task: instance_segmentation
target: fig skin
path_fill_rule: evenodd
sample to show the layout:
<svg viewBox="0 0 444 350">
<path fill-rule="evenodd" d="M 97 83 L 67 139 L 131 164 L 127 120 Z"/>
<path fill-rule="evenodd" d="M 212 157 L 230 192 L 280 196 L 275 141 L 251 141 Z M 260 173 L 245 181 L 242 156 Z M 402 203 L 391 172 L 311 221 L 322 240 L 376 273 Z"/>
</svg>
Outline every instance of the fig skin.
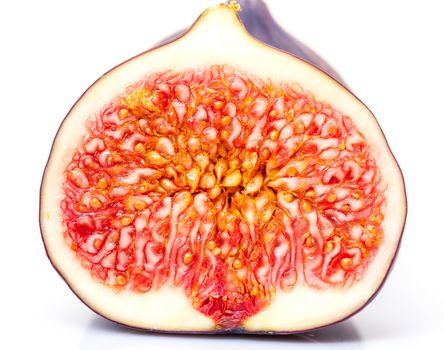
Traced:
<svg viewBox="0 0 444 350">
<path fill-rule="evenodd" d="M 288 34 L 275 22 L 265 4 L 260 0 L 239 0 L 242 10 L 239 14 L 248 32 L 258 39 L 269 45 L 282 50 L 289 54 L 297 57 L 311 64 L 324 72 L 336 80 L 340 85 L 344 86 L 343 80 L 335 70 L 326 62 L 314 52 L 299 41 Z M 72 291 L 87 307 L 97 314 L 119 325 L 140 331 L 147 332 L 165 334 L 236 334 L 259 335 L 278 335 L 301 334 L 329 327 L 348 319 L 358 313 L 368 305 L 377 295 L 381 290 L 394 266 L 399 250 L 403 236 L 403 232 L 407 215 L 407 201 L 401 203 L 405 208 L 404 222 L 394 255 L 390 263 L 387 271 L 377 289 L 364 305 L 340 320 L 317 327 L 293 331 L 257 331 L 247 330 L 241 327 L 227 329 L 204 331 L 163 330 L 154 328 L 145 328 L 137 327 L 120 322 L 105 316 L 99 312 L 81 298 L 63 275 L 56 264 L 52 259 L 47 247 L 43 233 L 42 220 L 43 214 L 41 210 L 43 199 L 43 180 L 40 189 L 40 218 L 39 222 L 42 239 L 45 251 L 50 263 Z M 78 103 L 89 90 L 100 78 L 83 93 L 72 107 L 60 125 L 59 130 L 67 118 Z M 109 70 L 105 75 L 112 71 L 116 68 L 135 58 L 145 54 L 162 45 L 159 45 L 136 56 Z M 174 36 L 174 39 L 169 38 L 161 43 L 170 43 L 188 33 L 188 29 L 187 31 Z M 60 131 L 58 131 L 52 145 L 43 176 L 44 178 L 49 162 L 49 158 L 55 146 L 55 140 Z M 387 145 L 387 152 L 391 154 L 399 168 L 399 166 L 391 150 Z M 403 189 L 405 194 L 405 184 L 403 175 L 401 173 Z M 346 88 L 349 93 L 362 103 L 355 95 Z M 385 139 L 385 136 L 381 128 L 380 129 Z"/>
<path fill-rule="evenodd" d="M 339 82 L 344 85 L 344 81 L 337 71 L 327 62 L 311 49 L 300 41 L 289 34 L 275 21 L 265 3 L 261 0 L 239 0 L 238 2 L 242 10 L 238 13 L 241 19 L 248 32 L 257 39 L 273 47 L 291 54 L 315 66 L 323 71 Z"/>
</svg>

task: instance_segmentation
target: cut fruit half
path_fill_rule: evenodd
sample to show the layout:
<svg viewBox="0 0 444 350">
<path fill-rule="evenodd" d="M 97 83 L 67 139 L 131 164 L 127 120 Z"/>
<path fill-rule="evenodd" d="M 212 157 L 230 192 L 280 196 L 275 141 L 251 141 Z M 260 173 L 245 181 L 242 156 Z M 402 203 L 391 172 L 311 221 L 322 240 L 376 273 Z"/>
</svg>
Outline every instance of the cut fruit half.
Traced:
<svg viewBox="0 0 444 350">
<path fill-rule="evenodd" d="M 406 201 L 402 175 L 374 116 L 356 97 L 329 76 L 300 59 L 265 45 L 249 35 L 238 18 L 234 6 L 221 4 L 205 11 L 187 33 L 173 42 L 140 55 L 111 70 L 88 89 L 70 111 L 57 133 L 42 182 L 40 215 L 42 236 L 51 262 L 77 296 L 96 312 L 111 320 L 130 326 L 159 331 L 204 332 L 298 332 L 325 326 L 347 318 L 369 302 L 382 285 L 396 255 L 406 215 Z"/>
</svg>

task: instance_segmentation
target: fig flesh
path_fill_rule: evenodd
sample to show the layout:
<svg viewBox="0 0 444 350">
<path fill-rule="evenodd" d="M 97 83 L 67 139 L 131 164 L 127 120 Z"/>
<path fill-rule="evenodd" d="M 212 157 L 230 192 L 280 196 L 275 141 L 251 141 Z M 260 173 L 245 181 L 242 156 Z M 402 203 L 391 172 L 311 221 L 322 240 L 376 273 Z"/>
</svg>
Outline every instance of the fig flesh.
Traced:
<svg viewBox="0 0 444 350">
<path fill-rule="evenodd" d="M 328 325 L 349 317 L 370 301 L 384 281 L 396 254 L 405 220 L 406 202 L 402 175 L 374 116 L 358 99 L 331 77 L 304 61 L 257 41 L 247 33 L 232 5 L 221 4 L 204 12 L 186 34 L 167 44 L 138 56 L 111 70 L 89 88 L 71 110 L 58 131 L 42 181 L 40 218 L 43 238 L 49 259 L 74 292 L 93 310 L 107 318 L 129 326 L 160 331 L 197 332 L 299 332 Z"/>
</svg>

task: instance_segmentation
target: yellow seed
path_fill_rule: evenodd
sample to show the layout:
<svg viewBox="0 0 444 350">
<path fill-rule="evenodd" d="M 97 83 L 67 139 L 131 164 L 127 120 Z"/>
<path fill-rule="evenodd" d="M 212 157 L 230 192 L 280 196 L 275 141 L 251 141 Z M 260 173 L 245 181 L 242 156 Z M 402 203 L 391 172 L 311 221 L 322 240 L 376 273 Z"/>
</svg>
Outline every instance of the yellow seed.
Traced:
<svg viewBox="0 0 444 350">
<path fill-rule="evenodd" d="M 361 198 L 361 194 L 358 192 L 352 192 L 351 195 L 353 198 L 357 199 Z"/>
<path fill-rule="evenodd" d="M 215 241 L 213 240 L 211 240 L 207 242 L 207 248 L 211 250 L 213 250 L 217 246 Z"/>
<path fill-rule="evenodd" d="M 157 151 L 151 150 L 145 154 L 145 158 L 146 162 L 150 165 L 157 166 L 161 166 L 166 165 L 169 161 L 160 155 Z"/>
<path fill-rule="evenodd" d="M 134 207 L 138 210 L 144 210 L 146 207 L 147 206 L 145 202 L 141 200 L 139 200 L 134 203 Z"/>
<path fill-rule="evenodd" d="M 259 221 L 261 224 L 265 224 L 266 222 L 270 221 L 274 214 L 276 207 L 277 206 L 273 203 L 268 205 L 267 205 L 263 208 L 259 214 Z"/>
<path fill-rule="evenodd" d="M 279 135 L 279 131 L 275 130 L 272 130 L 269 135 L 271 140 L 274 141 L 276 141 L 278 139 Z"/>
<path fill-rule="evenodd" d="M 279 170 L 278 169 L 274 169 L 270 171 L 269 171 L 267 176 L 267 180 L 274 180 L 277 176 L 279 174 Z"/>
<path fill-rule="evenodd" d="M 136 191 L 138 194 L 142 194 L 146 193 L 150 190 L 150 186 L 151 186 L 149 183 L 145 183 L 136 187 Z"/>
<path fill-rule="evenodd" d="M 256 166 L 258 158 L 258 154 L 255 152 L 247 152 L 245 156 L 245 159 L 243 163 L 242 164 L 242 169 L 245 171 L 252 170 Z"/>
<path fill-rule="evenodd" d="M 234 169 L 238 168 L 240 164 L 240 160 L 237 158 L 231 158 L 228 163 L 229 167 L 229 169 Z"/>
<path fill-rule="evenodd" d="M 233 266 L 235 269 L 239 269 L 243 267 L 243 265 L 240 259 L 236 258 L 233 262 Z"/>
<path fill-rule="evenodd" d="M 194 166 L 187 172 L 186 177 L 187 183 L 190 188 L 191 188 L 191 192 L 194 192 L 197 188 L 198 185 L 200 181 L 200 169 L 196 166 Z"/>
<path fill-rule="evenodd" d="M 169 165 L 165 167 L 165 175 L 169 178 L 177 179 L 177 171 L 170 165 Z"/>
<path fill-rule="evenodd" d="M 225 177 L 222 183 L 222 186 L 229 187 L 234 187 L 239 186 L 240 182 L 241 184 L 242 176 L 240 170 L 236 170 L 236 171 L 230 174 Z"/>
<path fill-rule="evenodd" d="M 287 168 L 287 175 L 290 176 L 294 176 L 298 174 L 298 171 L 296 167 L 291 166 Z"/>
<path fill-rule="evenodd" d="M 335 202 L 337 198 L 335 193 L 329 193 L 327 196 L 327 202 L 332 203 L 334 203 Z"/>
<path fill-rule="evenodd" d="M 121 109 L 120 109 L 118 113 L 119 117 L 119 118 L 123 119 L 128 117 L 129 113 L 129 111 L 127 109 L 123 108 Z"/>
<path fill-rule="evenodd" d="M 261 188 L 263 184 L 263 175 L 260 173 L 258 173 L 249 181 L 245 187 L 245 192 L 246 194 L 250 194 L 258 192 Z"/>
<path fill-rule="evenodd" d="M 190 264 L 192 262 L 193 258 L 193 254 L 190 252 L 188 252 L 184 254 L 183 260 L 185 264 Z"/>
<path fill-rule="evenodd" d="M 175 164 L 175 169 L 177 172 L 178 173 L 184 173 L 186 169 L 187 168 L 183 165 L 185 164 L 180 163 L 176 165 Z"/>
<path fill-rule="evenodd" d="M 222 211 L 218 213 L 217 217 L 217 221 L 216 221 L 219 231 L 225 231 L 227 227 L 227 213 L 226 211 Z"/>
<path fill-rule="evenodd" d="M 233 207 L 232 212 L 234 215 L 236 217 L 240 219 L 244 218 L 243 217 L 240 211 L 238 210 L 240 209 L 234 208 Z"/>
<path fill-rule="evenodd" d="M 209 190 L 208 194 L 210 199 L 213 200 L 217 198 L 220 194 L 221 193 L 221 189 L 219 185 L 216 185 L 216 186 Z"/>
<path fill-rule="evenodd" d="M 313 189 L 309 189 L 311 190 L 306 191 L 305 196 L 308 197 L 314 197 L 315 195 L 315 191 Z"/>
<path fill-rule="evenodd" d="M 205 173 L 202 177 L 200 183 L 200 187 L 202 187 L 204 189 L 212 189 L 216 184 L 216 178 L 213 174 Z"/>
<path fill-rule="evenodd" d="M 228 162 L 224 159 L 219 159 L 216 164 L 215 167 L 215 172 L 216 176 L 219 181 L 226 172 L 228 169 Z"/>
<path fill-rule="evenodd" d="M 366 225 L 365 229 L 369 232 L 372 233 L 376 233 L 377 231 L 376 227 L 371 225 Z"/>
<path fill-rule="evenodd" d="M 257 296 L 259 293 L 259 291 L 257 287 L 255 285 L 250 292 L 250 295 L 255 296 Z"/>
<path fill-rule="evenodd" d="M 353 264 L 352 259 L 350 258 L 344 258 L 342 259 L 341 259 L 340 263 L 342 268 L 346 270 L 351 268 Z"/>
<path fill-rule="evenodd" d="M 201 302 L 199 298 L 194 298 L 192 304 L 192 306 L 196 309 L 198 309 L 201 304 Z"/>
<path fill-rule="evenodd" d="M 350 206 L 348 204 L 344 204 L 341 208 L 343 212 L 349 212 L 350 210 Z"/>
<path fill-rule="evenodd" d="M 324 246 L 324 252 L 327 253 L 331 252 L 332 251 L 334 247 L 334 243 L 332 241 L 328 241 Z"/>
<path fill-rule="evenodd" d="M 242 167 L 241 167 L 243 171 L 248 172 L 246 171 L 250 172 L 253 168 L 254 167 L 250 161 L 249 160 L 245 160 L 242 164 Z"/>
<path fill-rule="evenodd" d="M 180 199 L 186 208 L 187 207 L 193 202 L 193 197 L 191 193 L 187 191 L 185 191 L 180 193 Z"/>
<path fill-rule="evenodd" d="M 143 143 L 137 143 L 134 148 L 135 152 L 142 153 L 145 151 L 145 147 Z"/>
<path fill-rule="evenodd" d="M 201 172 L 205 172 L 205 171 L 210 164 L 209 158 L 208 154 L 204 153 L 199 153 L 194 157 L 196 162 L 198 165 L 201 171 Z M 210 170 L 209 170 L 210 172 L 212 171 Z"/>
<path fill-rule="evenodd" d="M 230 132 L 228 130 L 224 129 L 221 133 L 220 135 L 221 139 L 225 139 L 224 140 L 229 138 L 230 134 Z"/>
<path fill-rule="evenodd" d="M 219 110 L 223 108 L 224 104 L 224 102 L 222 101 L 216 101 L 213 105 L 216 110 Z"/>
<path fill-rule="evenodd" d="M 340 150 L 344 150 L 346 148 L 345 141 L 343 138 L 340 143 L 339 148 Z"/>
<path fill-rule="evenodd" d="M 294 130 L 296 134 L 302 134 L 305 130 L 305 126 L 303 122 L 298 122 L 295 126 Z"/>
<path fill-rule="evenodd" d="M 97 184 L 97 188 L 102 189 L 103 189 L 107 188 L 108 184 L 108 180 L 107 182 L 106 178 L 101 178 L 98 182 Z"/>
<path fill-rule="evenodd" d="M 116 284 L 122 286 L 126 284 L 127 280 L 125 276 L 121 275 L 120 275 L 116 277 Z"/>
<path fill-rule="evenodd" d="M 103 245 L 103 240 L 101 239 L 96 239 L 94 242 L 94 246 L 96 249 L 100 249 Z"/>
<path fill-rule="evenodd" d="M 200 151 L 202 146 L 200 141 L 199 139 L 195 137 L 191 137 L 188 141 L 188 147 L 189 151 L 193 153 L 194 154 Z"/>
<path fill-rule="evenodd" d="M 165 190 L 169 191 L 173 191 L 177 189 L 177 187 L 171 180 L 164 178 L 160 180 L 160 184 Z"/>
<path fill-rule="evenodd" d="M 267 148 L 264 148 L 261 152 L 261 158 L 264 159 L 264 160 L 269 158 L 271 154 L 270 150 L 267 146 Z"/>
<path fill-rule="evenodd" d="M 130 217 L 123 217 L 121 220 L 121 224 L 124 226 L 126 226 L 130 224 L 132 220 L 131 219 Z"/>
<path fill-rule="evenodd" d="M 217 256 L 221 254 L 221 249 L 218 247 L 217 247 L 213 249 L 212 252 L 214 256 Z"/>
<path fill-rule="evenodd" d="M 156 107 L 153 102 L 151 98 L 144 98 L 143 100 L 142 98 L 141 104 L 147 109 L 151 112 L 160 112 L 159 108 Z M 156 96 L 153 96 L 153 99 L 156 99 Z M 157 93 L 156 95 L 158 96 Z"/>
<path fill-rule="evenodd" d="M 232 119 L 231 117 L 227 115 L 228 116 L 223 116 L 225 117 L 221 118 L 221 122 L 222 126 L 227 126 L 231 124 Z"/>
<path fill-rule="evenodd" d="M 333 126 L 328 129 L 328 133 L 332 136 L 336 135 L 337 131 L 338 131 L 336 127 Z"/>
<path fill-rule="evenodd" d="M 239 248 L 236 247 L 232 248 L 229 254 L 230 256 L 234 256 L 238 254 L 238 249 Z"/>
<path fill-rule="evenodd" d="M 95 198 L 92 198 L 90 202 L 90 206 L 95 209 L 101 208 L 102 204 L 98 199 L 94 197 Z"/>
<path fill-rule="evenodd" d="M 376 245 L 376 244 L 375 240 L 374 240 L 370 238 L 366 238 L 368 239 L 363 239 L 364 243 L 366 247 L 367 248 L 371 248 Z"/>
<path fill-rule="evenodd" d="M 258 259 L 260 255 L 260 248 L 259 250 L 256 246 L 251 253 L 249 257 L 250 260 L 253 261 Z"/>
<path fill-rule="evenodd" d="M 306 238 L 305 243 L 306 247 L 310 248 L 314 247 L 315 242 L 314 241 L 312 237 L 313 236 L 310 236 Z"/>
<path fill-rule="evenodd" d="M 183 134 L 179 134 L 176 138 L 176 144 L 179 149 L 185 149 L 186 147 L 186 136 Z"/>
<path fill-rule="evenodd" d="M 303 202 L 302 200 L 302 210 L 307 213 L 307 212 L 311 212 L 313 209 L 312 205 L 309 202 L 304 200 Z"/>
<path fill-rule="evenodd" d="M 269 188 L 267 188 L 259 194 L 256 198 L 257 201 L 262 201 L 266 204 L 271 204 L 276 202 L 276 195 L 274 191 Z"/>
<path fill-rule="evenodd" d="M 290 203 L 294 201 L 295 199 L 294 195 L 288 192 L 285 192 L 283 198 L 284 198 L 286 202 Z"/>
<path fill-rule="evenodd" d="M 382 223 L 383 219 L 382 215 L 377 215 L 374 217 L 372 217 L 372 221 L 379 225 Z"/>
<path fill-rule="evenodd" d="M 272 117 L 275 117 L 280 113 L 276 110 L 274 109 L 268 114 Z"/>
</svg>

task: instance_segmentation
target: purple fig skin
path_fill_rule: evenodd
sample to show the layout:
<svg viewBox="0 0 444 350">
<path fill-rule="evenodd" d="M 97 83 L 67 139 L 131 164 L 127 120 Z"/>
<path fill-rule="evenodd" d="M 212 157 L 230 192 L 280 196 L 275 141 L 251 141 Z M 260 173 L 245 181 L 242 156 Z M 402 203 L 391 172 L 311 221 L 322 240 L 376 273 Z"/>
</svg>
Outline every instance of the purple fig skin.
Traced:
<svg viewBox="0 0 444 350">
<path fill-rule="evenodd" d="M 336 80 L 360 102 L 365 104 L 347 88 L 339 74 L 324 60 L 314 52 L 299 41 L 288 34 L 273 19 L 267 7 L 262 0 L 237 0 L 242 9 L 239 14 L 248 32 L 258 39 L 271 46 L 279 49 L 297 57 L 313 65 Z M 379 293 L 385 284 L 397 258 L 403 237 L 408 209 L 407 196 L 405 196 L 407 202 L 399 204 L 406 207 L 404 223 L 394 256 L 391 261 L 388 269 L 378 288 L 374 293 L 361 307 L 340 320 L 317 327 L 293 331 L 250 331 L 240 327 L 225 329 L 215 329 L 211 331 L 194 331 L 150 329 L 131 326 L 112 319 L 101 314 L 81 298 L 61 273 L 58 267 L 51 258 L 44 238 L 40 211 L 39 224 L 43 246 L 46 254 L 51 265 L 73 293 L 81 302 L 93 312 L 119 326 L 144 333 L 198 335 L 257 335 L 262 336 L 273 335 L 301 335 L 330 327 L 349 319 L 364 309 Z M 99 78 L 84 92 L 70 109 L 60 125 L 54 138 L 44 170 L 39 193 L 39 207 L 41 212 L 43 197 L 43 181 L 49 162 L 50 156 L 55 146 L 55 141 L 62 126 L 71 112 L 91 87 L 95 85 Z M 123 62 L 105 73 L 105 76 L 118 67 L 165 44 L 170 43 L 181 37 L 188 32 L 188 29 L 164 39 L 152 48 Z M 387 143 L 387 151 L 392 155 L 399 167 L 400 166 Z M 403 186 L 406 193 L 404 176 L 401 172 Z M 380 129 L 386 139 L 381 127 Z M 378 125 L 378 120 L 374 117 Z"/>
<path fill-rule="evenodd" d="M 315 66 L 329 75 L 336 80 L 344 85 L 344 81 L 338 73 L 328 63 L 312 50 L 297 39 L 286 32 L 274 19 L 265 3 L 261 0 L 238 0 L 241 10 L 238 14 L 248 32 L 257 39 L 273 47 L 294 55 L 299 58 Z"/>
</svg>

